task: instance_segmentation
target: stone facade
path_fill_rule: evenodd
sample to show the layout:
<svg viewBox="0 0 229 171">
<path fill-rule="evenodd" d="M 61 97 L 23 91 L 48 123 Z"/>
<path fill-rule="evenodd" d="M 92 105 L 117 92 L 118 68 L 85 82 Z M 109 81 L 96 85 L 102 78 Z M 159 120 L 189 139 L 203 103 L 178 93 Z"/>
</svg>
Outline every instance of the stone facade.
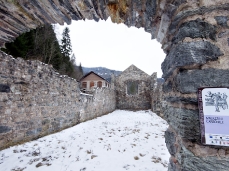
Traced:
<svg viewBox="0 0 229 171">
<path fill-rule="evenodd" d="M 19 143 L 35 139 L 45 135 L 53 133 L 87 120 L 109 113 L 115 110 L 116 106 L 114 90 L 106 88 L 98 89 L 91 95 L 80 93 L 79 87 L 79 83 L 75 80 L 66 76 L 60 75 L 50 66 L 37 61 L 26 61 L 20 58 L 15 59 L 0 51 L 0 149 Z"/>
<path fill-rule="evenodd" d="M 116 90 L 116 94 L 117 108 L 120 109 L 138 110 L 145 109 L 150 109 L 151 107 L 151 99 L 150 92 L 151 82 L 151 78 L 150 76 L 133 65 L 132 65 L 124 71 L 118 76 L 115 78 L 114 85 Z"/>
<path fill-rule="evenodd" d="M 201 171 L 212 170 L 227 171 L 229 161 L 228 148 L 216 146 L 205 146 L 200 143 L 199 119 L 197 99 L 197 89 L 200 87 L 229 87 L 228 75 L 229 77 L 229 5 L 228 0 L 122 0 L 118 1 L 114 0 L 96 0 L 62 1 L 58 0 L 54 1 L 22 1 L 17 0 L 11 1 L 1 0 L 0 11 L 1 17 L 0 42 L 0 46 L 3 46 L 5 42 L 13 41 L 18 35 L 30 29 L 35 28 L 45 23 L 66 23 L 70 24 L 72 20 L 94 19 L 96 22 L 100 19 L 106 19 L 110 16 L 113 22 L 118 23 L 124 23 L 129 27 L 133 26 L 138 28 L 143 27 L 145 31 L 150 33 L 152 37 L 162 44 L 162 48 L 167 55 L 162 65 L 163 75 L 165 82 L 163 86 L 163 95 L 166 101 L 162 111 L 165 119 L 167 120 L 170 126 L 165 136 L 168 149 L 170 149 L 171 156 L 170 160 L 169 171 L 192 171 L 196 170 Z M 5 83 L 0 86 L 0 90 L 5 93 L 11 91 L 10 87 Z M 3 125 L 0 127 L 3 132 L 11 130 Z M 27 85 L 19 85 L 23 88 Z M 24 67 L 19 67 L 22 71 Z"/>
</svg>

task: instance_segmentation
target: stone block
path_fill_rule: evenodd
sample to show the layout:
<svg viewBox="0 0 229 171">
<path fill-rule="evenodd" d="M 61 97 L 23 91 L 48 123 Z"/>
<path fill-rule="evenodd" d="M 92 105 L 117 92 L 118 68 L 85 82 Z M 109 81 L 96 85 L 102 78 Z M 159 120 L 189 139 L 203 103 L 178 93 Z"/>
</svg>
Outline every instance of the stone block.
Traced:
<svg viewBox="0 0 229 171">
<path fill-rule="evenodd" d="M 11 132 L 11 128 L 7 126 L 0 126 L 0 134 L 9 132 L 10 130 Z"/>
<path fill-rule="evenodd" d="M 51 122 L 52 129 L 54 132 L 60 130 L 60 123 L 58 122 Z"/>
<path fill-rule="evenodd" d="M 147 19 L 150 21 L 152 21 L 154 16 L 156 15 L 157 3 L 157 1 L 155 0 L 146 0 L 146 13 L 145 11 Z"/>
<path fill-rule="evenodd" d="M 164 99 L 168 102 L 177 103 L 192 104 L 198 105 L 196 104 L 198 104 L 198 100 L 196 96 L 196 98 L 186 97 L 172 96 L 166 96 Z"/>
<path fill-rule="evenodd" d="M 164 117 L 165 119 L 169 124 L 177 133 L 180 136 L 191 141 L 196 141 L 200 142 L 200 136 L 199 111 L 197 110 L 191 110 L 187 109 L 177 108 L 170 106 L 166 106 L 163 110 Z"/>
<path fill-rule="evenodd" d="M 0 102 L 4 102 L 8 101 L 9 97 L 8 99 L 8 94 L 6 93 L 1 93 L 0 100 Z"/>
<path fill-rule="evenodd" d="M 176 139 L 176 135 L 172 131 L 168 129 L 167 131 L 166 129 L 165 136 L 165 142 L 168 150 L 171 155 L 175 156 L 176 152 L 177 152 L 177 148 L 175 146 Z"/>
<path fill-rule="evenodd" d="M 229 5 L 227 2 L 226 4 L 222 4 L 214 6 L 206 7 L 207 6 L 202 6 L 198 8 L 182 11 L 177 14 L 173 19 L 169 27 L 169 33 L 167 33 L 171 35 L 175 33 L 178 28 L 176 27 L 178 27 L 180 22 L 188 17 L 190 17 L 196 15 L 202 15 L 206 13 L 209 13 L 215 10 L 224 10 L 228 11 L 229 9 Z"/>
<path fill-rule="evenodd" d="M 164 83 L 162 88 L 164 93 L 167 93 L 172 91 L 173 86 L 171 81 L 167 82 L 169 83 Z"/>
<path fill-rule="evenodd" d="M 208 39 L 209 38 L 213 40 L 216 40 L 216 36 L 217 30 L 216 26 L 215 26 L 204 21 L 198 18 L 198 19 L 183 23 L 180 26 L 177 33 L 172 40 L 172 42 L 177 43 L 180 41 L 184 40 L 185 37 L 189 37 L 194 39 L 195 38 L 204 38 Z"/>
<path fill-rule="evenodd" d="M 12 110 L 10 109 L 6 109 L 5 112 L 6 115 L 10 115 Z"/>
<path fill-rule="evenodd" d="M 0 84 L 0 92 L 2 92 L 9 93 L 10 91 L 10 86 L 5 84 Z"/>
<path fill-rule="evenodd" d="M 46 125 L 50 123 L 50 119 L 46 119 L 42 120 L 42 125 Z"/>
<path fill-rule="evenodd" d="M 196 42 L 188 42 L 182 43 L 177 45 L 172 48 L 162 64 L 163 78 L 168 78 L 173 72 L 176 68 L 181 67 L 193 65 L 200 65 L 204 64 L 208 61 L 213 61 L 218 59 L 218 57 L 223 55 L 223 54 L 219 48 L 211 43 L 206 41 L 198 41 Z"/>
<path fill-rule="evenodd" d="M 31 131 L 31 129 L 26 132 L 26 135 L 29 136 L 37 136 L 42 130 L 42 128 L 35 128 L 37 129 L 32 129 Z"/>
<path fill-rule="evenodd" d="M 185 71 L 181 72 L 177 75 L 175 80 L 177 88 L 178 91 L 185 94 L 192 93 L 196 93 L 198 88 L 203 87 L 229 87 L 229 70 L 224 70 L 220 69 L 208 68 L 210 69 L 197 70 L 193 70 Z"/>
<path fill-rule="evenodd" d="M 217 24 L 223 27 L 229 28 L 228 27 L 227 21 L 229 20 L 228 16 L 216 16 L 214 17 L 217 22 Z"/>
<path fill-rule="evenodd" d="M 172 160 L 172 158 L 170 158 L 168 166 L 168 171 L 181 171 L 177 166 L 177 164 L 173 162 L 175 161 Z M 184 171 L 186 170 L 181 170 Z"/>
<path fill-rule="evenodd" d="M 224 157 L 220 157 L 216 154 L 213 156 L 203 157 L 195 156 L 187 149 L 183 146 L 181 147 L 180 156 L 180 162 L 183 165 L 182 170 L 189 171 L 228 171 L 229 165 L 229 158 Z"/>
<path fill-rule="evenodd" d="M 29 68 L 27 72 L 29 73 L 27 74 L 34 75 L 35 73 L 35 69 L 31 68 Z"/>
</svg>

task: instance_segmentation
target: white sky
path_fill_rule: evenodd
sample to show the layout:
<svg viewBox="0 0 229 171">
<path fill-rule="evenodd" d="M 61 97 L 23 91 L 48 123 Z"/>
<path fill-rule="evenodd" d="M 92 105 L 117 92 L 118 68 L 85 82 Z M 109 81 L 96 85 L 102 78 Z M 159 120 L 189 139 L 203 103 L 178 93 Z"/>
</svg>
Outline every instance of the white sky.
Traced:
<svg viewBox="0 0 229 171">
<path fill-rule="evenodd" d="M 115 24 L 111 22 L 110 17 L 107 21 L 101 20 L 97 22 L 89 20 L 83 21 L 72 21 L 72 24 L 68 26 L 70 30 L 70 34 L 72 46 L 72 49 L 75 55 L 77 65 L 81 62 L 82 66 L 87 67 L 105 67 L 111 69 L 123 71 L 127 68 L 132 64 L 133 64 L 145 72 L 150 75 L 154 72 L 157 72 L 158 77 L 162 77 L 161 64 L 166 56 L 161 48 L 161 44 L 155 40 L 151 40 L 151 36 L 149 33 L 145 32 L 143 28 L 139 29 L 133 27 L 129 28 L 123 24 Z M 67 25 L 63 26 L 57 26 L 56 31 L 60 36 L 63 30 Z"/>
</svg>

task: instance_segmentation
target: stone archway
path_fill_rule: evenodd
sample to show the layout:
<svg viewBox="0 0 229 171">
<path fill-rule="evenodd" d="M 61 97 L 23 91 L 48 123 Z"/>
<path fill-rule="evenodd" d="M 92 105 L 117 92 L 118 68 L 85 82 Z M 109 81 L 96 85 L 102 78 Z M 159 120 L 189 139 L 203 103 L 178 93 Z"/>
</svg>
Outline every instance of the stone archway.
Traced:
<svg viewBox="0 0 229 171">
<path fill-rule="evenodd" d="M 228 78 L 229 74 L 228 63 L 229 65 L 229 27 L 228 23 L 229 17 L 229 3 L 225 0 L 194 0 L 192 1 L 184 0 L 90 0 L 80 1 L 68 0 L 49 0 L 45 1 L 27 0 L 19 0 L 11 1 L 1 0 L 0 11 L 0 46 L 7 42 L 13 41 L 15 37 L 22 33 L 46 23 L 66 23 L 70 24 L 72 20 L 94 19 L 96 22 L 100 19 L 106 19 L 110 16 L 113 22 L 118 23 L 123 23 L 129 26 L 142 27 L 161 43 L 164 51 L 167 55 L 162 65 L 163 75 L 165 79 L 165 84 L 163 88 L 165 98 L 167 102 L 163 109 L 164 115 L 170 126 L 165 135 L 168 149 L 171 154 L 169 170 L 226 170 L 229 166 L 228 148 L 202 146 L 200 142 L 199 116 L 197 102 L 197 88 L 206 86 L 211 87 L 229 86 Z"/>
</svg>

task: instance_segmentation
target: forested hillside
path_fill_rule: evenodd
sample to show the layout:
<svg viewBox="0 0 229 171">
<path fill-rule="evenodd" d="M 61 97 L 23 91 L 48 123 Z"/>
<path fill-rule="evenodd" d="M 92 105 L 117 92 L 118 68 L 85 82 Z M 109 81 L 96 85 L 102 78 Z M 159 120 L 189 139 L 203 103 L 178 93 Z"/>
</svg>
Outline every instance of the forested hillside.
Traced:
<svg viewBox="0 0 229 171">
<path fill-rule="evenodd" d="M 16 38 L 15 42 L 10 43 L 6 43 L 5 48 L 2 48 L 1 50 L 15 57 L 21 57 L 27 60 L 38 60 L 46 64 L 50 64 L 61 74 L 67 75 L 74 78 L 79 79 L 83 74 L 82 67 L 75 64 L 75 56 L 72 52 L 71 46 L 71 42 L 69 34 L 69 29 L 66 27 L 63 32 L 62 36 L 61 45 L 59 45 L 58 41 L 55 34 L 54 29 L 52 25 L 43 25 L 45 26 L 30 31 L 23 34 Z"/>
</svg>

